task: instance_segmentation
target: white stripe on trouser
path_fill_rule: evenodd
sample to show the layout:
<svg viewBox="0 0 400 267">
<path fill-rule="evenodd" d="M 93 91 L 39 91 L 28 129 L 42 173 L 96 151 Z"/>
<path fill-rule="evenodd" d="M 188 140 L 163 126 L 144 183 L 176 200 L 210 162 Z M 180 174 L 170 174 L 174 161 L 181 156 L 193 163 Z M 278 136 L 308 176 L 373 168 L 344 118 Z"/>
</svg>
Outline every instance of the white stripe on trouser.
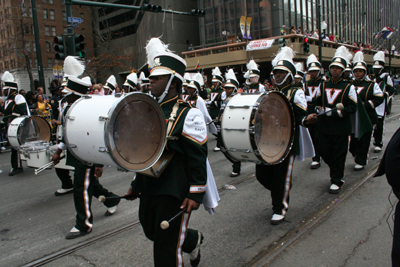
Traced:
<svg viewBox="0 0 400 267">
<path fill-rule="evenodd" d="M 84 199 L 84 203 L 86 216 L 85 223 L 90 229 L 92 228 L 92 224 L 88 221 L 91 216 L 90 210 L 89 203 L 88 189 L 90 185 L 90 173 L 91 169 L 89 167 L 86 171 L 84 185 L 84 189 L 83 193 Z"/>
<path fill-rule="evenodd" d="M 288 210 L 289 205 L 287 201 L 289 194 L 290 190 L 291 178 L 294 160 L 295 156 L 293 155 L 291 155 L 289 161 L 288 167 L 286 175 L 285 184 L 285 188 L 282 202 L 284 206 L 284 209 L 282 209 L 282 215 L 285 216 L 286 212 L 287 208 Z"/>
<path fill-rule="evenodd" d="M 15 150 L 17 151 L 17 167 L 19 168 L 23 167 L 21 165 L 20 155 L 19 150 Z"/>
<path fill-rule="evenodd" d="M 189 219 L 189 213 L 183 213 L 183 218 L 181 224 L 180 234 L 178 242 L 178 246 L 176 258 L 177 260 L 177 265 L 178 267 L 183 266 L 182 247 L 184 243 L 186 235 L 188 221 Z"/>
</svg>

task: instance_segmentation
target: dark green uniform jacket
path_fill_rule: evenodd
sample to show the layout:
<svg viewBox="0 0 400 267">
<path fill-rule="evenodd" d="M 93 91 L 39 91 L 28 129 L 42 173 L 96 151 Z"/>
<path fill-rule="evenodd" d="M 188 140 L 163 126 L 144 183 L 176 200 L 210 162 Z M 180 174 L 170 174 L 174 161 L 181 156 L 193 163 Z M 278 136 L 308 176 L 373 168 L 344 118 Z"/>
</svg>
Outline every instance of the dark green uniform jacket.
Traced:
<svg viewBox="0 0 400 267">
<path fill-rule="evenodd" d="M 197 99 L 198 99 L 198 95 L 194 94 L 196 95 L 190 96 L 188 97 L 186 101 L 188 103 L 193 107 L 196 107 Z"/>
<path fill-rule="evenodd" d="M 218 117 L 221 105 L 221 95 L 224 90 L 223 90 L 221 86 L 219 86 L 216 88 L 213 87 L 211 92 L 210 93 L 210 102 L 211 100 L 210 106 L 210 110 L 209 112 L 212 119 Z"/>
<path fill-rule="evenodd" d="M 178 137 L 180 139 L 168 141 L 165 149 L 176 152 L 175 154 L 159 178 L 154 178 L 138 173 L 134 181 L 131 183 L 133 191 L 149 195 L 167 195 L 175 197 L 182 201 L 186 198 L 202 203 L 205 191 L 207 179 L 206 163 L 207 157 L 207 129 L 201 111 L 195 108 L 191 108 L 189 104 L 180 101 L 179 107 L 174 124 L 172 128 L 170 136 Z M 165 118 L 169 118 L 174 105 L 179 101 L 177 96 L 160 104 L 161 108 L 164 112 Z"/>
<path fill-rule="evenodd" d="M 27 115 L 27 105 L 24 96 L 17 94 L 14 90 L 7 98 L 4 105 L 4 113 L 3 122 L 4 122 L 6 126 L 8 121 L 10 118 L 10 122 L 14 119 L 22 115 Z"/>
<path fill-rule="evenodd" d="M 352 82 L 359 96 L 359 99 L 362 101 L 365 108 L 367 112 L 372 124 L 376 124 L 377 122 L 377 114 L 375 108 L 381 104 L 384 100 L 382 91 L 376 83 L 365 79 L 359 82 L 357 81 Z"/>
<path fill-rule="evenodd" d="M 319 89 L 318 89 L 320 85 L 323 81 L 320 75 L 315 81 L 311 80 L 305 82 L 304 87 L 308 107 L 307 110 L 309 114 L 315 113 L 315 105 Z"/>
</svg>

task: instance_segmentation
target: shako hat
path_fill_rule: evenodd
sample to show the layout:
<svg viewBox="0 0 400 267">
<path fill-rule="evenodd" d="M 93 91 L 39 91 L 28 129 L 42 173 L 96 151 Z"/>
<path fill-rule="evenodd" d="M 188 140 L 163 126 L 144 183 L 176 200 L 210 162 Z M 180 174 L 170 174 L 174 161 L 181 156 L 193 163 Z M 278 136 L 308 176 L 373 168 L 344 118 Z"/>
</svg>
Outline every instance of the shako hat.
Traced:
<svg viewBox="0 0 400 267">
<path fill-rule="evenodd" d="M 5 71 L 3 74 L 1 79 L 3 83 L 3 85 L 2 89 L 5 90 L 5 89 L 18 90 L 18 86 L 16 82 L 15 81 L 14 77 L 9 71 Z"/>
<path fill-rule="evenodd" d="M 91 85 L 91 82 L 90 77 L 84 77 L 83 79 L 79 79 L 79 78 L 73 76 L 69 76 L 66 87 L 66 89 L 75 92 L 73 93 L 79 95 L 83 95 L 87 94 L 88 90 L 88 89 Z"/>
<path fill-rule="evenodd" d="M 334 56 L 329 67 L 330 68 L 333 66 L 337 66 L 345 70 L 347 66 L 347 64 L 351 63 L 352 55 L 349 51 L 345 46 L 339 46 L 341 47 L 337 48 Z"/>
<path fill-rule="evenodd" d="M 127 86 L 133 88 L 135 88 L 138 83 L 138 78 L 136 73 L 132 73 L 128 75 L 123 85 L 123 86 Z"/>
<path fill-rule="evenodd" d="M 191 77 L 190 73 L 186 72 L 184 75 L 183 86 L 188 86 L 188 85 L 190 82 L 192 78 Z"/>
<path fill-rule="evenodd" d="M 363 52 L 362 51 L 358 51 L 354 56 L 353 61 L 353 70 L 358 69 L 362 69 L 367 72 L 367 65 L 365 61 L 364 60 Z"/>
<path fill-rule="evenodd" d="M 293 62 L 294 53 L 291 47 L 282 47 L 279 51 L 275 58 L 272 61 L 273 71 L 276 70 L 282 70 L 286 71 L 292 76 L 292 80 L 294 79 L 294 75 L 297 73 L 296 68 Z"/>
<path fill-rule="evenodd" d="M 168 45 L 164 44 L 159 38 L 152 38 L 146 46 L 146 50 L 148 63 L 151 69 L 149 77 L 153 76 L 166 75 L 170 74 L 178 78 L 183 82 L 183 78 L 186 68 L 186 63 L 184 59 L 177 55 L 173 53 L 168 49 Z"/>
<path fill-rule="evenodd" d="M 61 86 L 66 86 L 63 92 L 67 93 L 72 92 L 78 94 L 76 95 L 81 95 L 86 94 L 88 89 L 91 85 L 90 80 L 89 81 L 89 85 L 87 86 L 85 81 L 82 82 L 82 80 L 78 78 L 84 71 L 85 69 L 85 65 L 84 67 L 83 62 L 78 60 L 77 57 L 71 56 L 65 57 L 63 69 L 64 67 L 64 77 L 66 77 L 65 85 L 62 84 Z M 71 81 L 69 80 L 72 79 Z"/>
<path fill-rule="evenodd" d="M 235 74 L 233 70 L 234 69 L 229 69 L 227 73 L 225 75 L 225 81 L 226 79 L 225 87 L 234 87 L 236 90 L 239 86 L 239 82 L 238 82 Z"/>
<path fill-rule="evenodd" d="M 253 77 L 258 77 L 260 76 L 260 72 L 257 65 L 254 60 L 250 60 L 249 63 L 247 63 L 246 67 L 249 72 L 249 76 L 250 78 Z"/>
<path fill-rule="evenodd" d="M 385 55 L 383 51 L 378 51 L 373 57 L 374 63 L 373 68 L 384 68 L 385 62 Z"/>
<path fill-rule="evenodd" d="M 192 88 L 196 89 L 196 92 L 198 92 L 204 84 L 204 80 L 201 74 L 199 73 L 195 73 L 192 78 L 189 82 L 187 86 L 189 87 L 187 88 Z"/>
<path fill-rule="evenodd" d="M 303 67 L 303 63 L 302 63 L 299 62 L 295 64 L 296 69 L 296 73 L 295 78 L 300 78 L 302 79 L 304 75 Z"/>
<path fill-rule="evenodd" d="M 353 64 L 349 63 L 348 63 L 345 69 L 345 71 L 352 71 L 353 69 Z"/>
<path fill-rule="evenodd" d="M 105 85 L 103 87 L 113 91 L 114 90 L 116 89 L 117 84 L 116 79 L 114 75 L 111 75 L 107 80 Z"/>
<path fill-rule="evenodd" d="M 247 70 L 243 77 L 245 78 L 245 81 L 246 85 L 250 85 L 251 84 L 250 79 L 250 74 L 249 70 Z"/>
<path fill-rule="evenodd" d="M 308 71 L 312 71 L 315 70 L 320 71 L 322 66 L 320 62 L 318 61 L 316 56 L 313 54 L 311 54 L 307 59 L 306 64 L 306 68 L 307 66 Z"/>
<path fill-rule="evenodd" d="M 141 72 L 140 77 L 139 75 L 140 83 L 141 85 L 145 85 L 149 84 L 149 79 L 145 76 L 145 72 Z"/>
<path fill-rule="evenodd" d="M 219 68 L 217 67 L 215 67 L 212 71 L 212 82 L 223 82 L 224 80 L 221 72 Z"/>
</svg>

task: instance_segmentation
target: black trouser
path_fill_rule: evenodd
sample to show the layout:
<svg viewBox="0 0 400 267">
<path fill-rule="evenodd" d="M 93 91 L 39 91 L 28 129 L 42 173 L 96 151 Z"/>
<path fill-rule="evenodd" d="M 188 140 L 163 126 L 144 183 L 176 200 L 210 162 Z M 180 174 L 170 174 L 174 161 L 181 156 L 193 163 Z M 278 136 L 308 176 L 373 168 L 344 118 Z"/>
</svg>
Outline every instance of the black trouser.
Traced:
<svg viewBox="0 0 400 267">
<path fill-rule="evenodd" d="M 56 168 L 55 170 L 57 175 L 59 178 L 62 184 L 61 188 L 64 189 L 69 189 L 73 188 L 73 184 L 70 174 L 69 176 L 69 171 L 68 169 L 64 169 Z"/>
<path fill-rule="evenodd" d="M 233 162 L 232 168 L 232 172 L 237 173 L 239 173 L 240 175 L 241 169 L 241 162 L 239 161 L 237 162 Z"/>
<path fill-rule="evenodd" d="M 189 220 L 190 214 L 186 213 L 182 213 L 179 217 L 169 223 L 169 227 L 164 230 L 160 227 L 161 222 L 165 220 L 167 221 L 181 211 L 180 207 L 182 203 L 182 201 L 172 196 L 162 195 L 150 195 L 142 194 L 140 198 L 139 217 L 142 227 L 147 238 L 154 242 L 153 248 L 154 260 L 154 265 L 166 267 L 173 266 L 183 266 L 183 261 L 182 252 L 189 253 L 194 250 L 198 242 L 199 235 L 198 231 L 187 228 Z"/>
<path fill-rule="evenodd" d="M 22 168 L 22 163 L 20 159 L 18 150 L 16 150 L 12 148 L 11 151 L 11 163 L 12 169 L 15 169 Z"/>
<path fill-rule="evenodd" d="M 345 135 L 332 135 L 320 133 L 319 144 L 321 157 L 330 168 L 330 173 L 331 183 L 339 186 L 339 188 L 343 184 L 342 180 L 344 176 L 345 163 L 348 149 L 349 136 Z"/>
<path fill-rule="evenodd" d="M 381 148 L 383 147 L 383 138 L 384 126 L 385 116 L 378 116 L 377 122 L 375 126 L 373 135 L 374 139 L 374 145 Z"/>
<path fill-rule="evenodd" d="M 95 167 L 88 166 L 80 162 L 75 165 L 73 191 L 75 208 L 77 213 L 76 218 L 76 223 L 75 227 L 81 231 L 88 231 L 92 228 L 93 218 L 91 208 L 92 196 L 98 197 L 102 195 L 106 197 L 117 196 L 106 189 L 99 183 L 98 179 L 94 175 Z M 107 207 L 113 207 L 119 203 L 120 199 L 115 199 L 113 200 L 106 200 L 103 204 Z"/>
<path fill-rule="evenodd" d="M 395 214 L 394 229 L 393 235 L 392 254 L 391 253 L 392 260 L 392 267 L 399 267 L 400 265 L 400 202 L 398 202 L 396 206 Z"/>
<path fill-rule="evenodd" d="M 314 147 L 315 155 L 312 159 L 313 161 L 320 162 L 321 159 L 319 145 L 319 135 L 320 137 L 319 131 L 321 123 L 319 118 L 316 123 L 309 126 L 308 129 L 310 133 Z"/>
<path fill-rule="evenodd" d="M 288 155 L 284 161 L 278 164 L 274 165 L 256 165 L 256 177 L 259 182 L 267 189 L 271 191 L 272 205 L 274 214 L 285 215 L 288 209 L 289 205 L 289 194 L 291 187 L 292 172 L 295 155 Z"/>
<path fill-rule="evenodd" d="M 355 138 L 353 133 L 351 136 L 351 138 L 349 150 L 355 159 L 355 163 L 361 165 L 367 165 L 368 161 L 368 155 L 371 138 L 372 132 L 367 132 L 366 134 L 365 132 L 361 138 Z"/>
</svg>

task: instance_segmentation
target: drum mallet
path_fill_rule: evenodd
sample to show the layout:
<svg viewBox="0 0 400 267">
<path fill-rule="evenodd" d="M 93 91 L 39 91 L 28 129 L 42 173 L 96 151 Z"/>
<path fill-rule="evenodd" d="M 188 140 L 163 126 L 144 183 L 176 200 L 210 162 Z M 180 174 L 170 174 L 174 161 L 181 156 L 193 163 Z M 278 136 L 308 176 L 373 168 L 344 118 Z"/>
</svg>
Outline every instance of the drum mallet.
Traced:
<svg viewBox="0 0 400 267">
<path fill-rule="evenodd" d="M 333 111 L 337 109 L 338 110 L 343 110 L 344 108 L 343 104 L 342 103 L 338 103 L 337 105 L 336 103 L 336 107 L 331 109 L 331 110 L 323 112 L 324 113 L 317 114 L 317 117 L 325 114 L 329 112 Z"/>
<path fill-rule="evenodd" d="M 188 209 L 186 208 L 183 209 L 177 214 L 169 220 L 167 221 L 165 220 L 161 222 L 160 227 L 164 230 L 168 229 L 169 227 L 169 223 L 175 219 L 179 216 Z"/>
<path fill-rule="evenodd" d="M 44 165 L 37 169 L 35 169 L 35 175 L 39 174 L 39 173 L 48 168 L 52 166 L 55 163 L 52 161 Z M 65 154 L 64 156 L 60 157 L 60 160 L 64 158 L 65 158 Z"/>
<path fill-rule="evenodd" d="M 125 196 L 108 197 L 103 196 L 105 195 L 100 195 L 102 196 L 99 196 L 98 201 L 103 203 L 107 200 L 120 199 L 128 199 L 128 196 L 124 195 Z"/>
</svg>

